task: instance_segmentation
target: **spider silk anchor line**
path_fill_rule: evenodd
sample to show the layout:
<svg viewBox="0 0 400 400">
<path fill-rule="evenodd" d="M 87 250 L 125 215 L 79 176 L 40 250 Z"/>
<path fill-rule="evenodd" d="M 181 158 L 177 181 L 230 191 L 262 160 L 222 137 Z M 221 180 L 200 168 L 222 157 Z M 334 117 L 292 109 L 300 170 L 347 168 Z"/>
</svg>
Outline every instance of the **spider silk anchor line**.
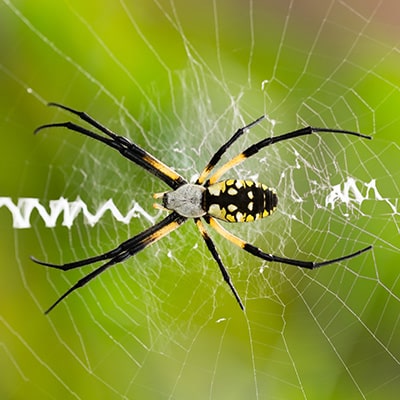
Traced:
<svg viewBox="0 0 400 400">
<path fill-rule="evenodd" d="M 81 214 L 88 225 L 93 226 L 98 223 L 105 213 L 109 212 L 116 221 L 126 224 L 130 223 L 131 219 L 141 216 L 148 220 L 149 222 L 154 223 L 154 218 L 149 214 L 138 204 L 134 202 L 128 212 L 124 216 L 111 198 L 101 204 L 94 213 L 90 212 L 85 202 L 78 197 L 75 201 L 69 201 L 62 197 L 56 200 L 50 200 L 48 208 L 41 204 L 38 198 L 19 198 L 15 204 L 10 197 L 0 197 L 0 207 L 8 208 L 12 216 L 14 229 L 22 229 L 31 228 L 31 216 L 37 213 L 42 219 L 46 227 L 51 228 L 56 227 L 58 221 L 61 220 L 61 226 L 71 228 L 76 218 Z"/>
</svg>

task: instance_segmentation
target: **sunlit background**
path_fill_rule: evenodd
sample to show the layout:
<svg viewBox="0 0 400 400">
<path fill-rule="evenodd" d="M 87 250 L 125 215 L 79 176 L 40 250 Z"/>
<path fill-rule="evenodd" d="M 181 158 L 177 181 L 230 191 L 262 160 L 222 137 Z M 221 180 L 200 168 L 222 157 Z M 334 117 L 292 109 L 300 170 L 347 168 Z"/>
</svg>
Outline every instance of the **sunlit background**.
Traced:
<svg viewBox="0 0 400 400">
<path fill-rule="evenodd" d="M 144 207 L 127 226 L 106 215 L 92 228 L 80 215 L 69 230 L 59 217 L 55 228 L 47 228 L 37 212 L 32 212 L 30 229 L 14 229 L 12 215 L 6 207 L 0 208 L 1 248 L 0 309 L 0 399 L 300 399 L 395 399 L 400 390 L 399 185 L 400 80 L 399 69 L 400 6 L 393 0 L 369 1 L 182 1 L 35 1 L 0 1 L 0 197 L 39 199 L 47 208 L 51 200 L 81 198 L 92 211 L 110 197 L 125 214 L 133 204 Z M 293 258 L 322 260 L 339 257 L 371 244 L 375 249 L 354 259 L 311 272 L 286 266 L 266 264 L 239 251 L 213 233 L 215 241 L 247 308 L 242 314 L 192 223 L 74 293 L 47 316 L 42 312 L 92 267 L 66 273 L 32 264 L 29 255 L 51 262 L 62 263 L 104 253 L 164 216 L 152 207 L 152 193 L 167 190 L 164 184 L 102 145 L 61 129 L 32 134 L 38 125 L 77 118 L 45 105 L 52 100 L 87 112 L 110 128 L 134 141 L 191 180 L 200 172 L 216 149 L 239 127 L 264 114 L 268 118 L 237 143 L 227 157 L 232 156 L 257 140 L 308 125 L 349 129 L 374 136 L 372 141 L 324 134 L 277 145 L 232 172 L 236 176 L 257 179 L 277 188 L 281 200 L 275 216 L 250 226 L 227 228 L 271 253 Z M 342 190 L 353 177 L 364 201 L 357 202 L 357 192 L 349 191 L 347 200 L 326 204 L 326 198 L 335 184 Z"/>
</svg>

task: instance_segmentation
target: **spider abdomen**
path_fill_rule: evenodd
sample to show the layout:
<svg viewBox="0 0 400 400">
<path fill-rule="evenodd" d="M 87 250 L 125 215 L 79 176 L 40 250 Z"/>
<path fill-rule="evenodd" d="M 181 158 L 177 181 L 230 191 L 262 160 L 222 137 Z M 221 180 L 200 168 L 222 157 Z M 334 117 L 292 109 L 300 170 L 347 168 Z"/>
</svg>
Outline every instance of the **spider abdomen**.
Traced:
<svg viewBox="0 0 400 400">
<path fill-rule="evenodd" d="M 207 214 L 218 219 L 230 222 L 249 222 L 269 216 L 276 208 L 277 204 L 277 196 L 275 190 L 270 188 L 263 184 L 249 180 L 239 180 L 230 179 L 218 182 L 207 187 L 203 195 L 203 207 Z"/>
</svg>

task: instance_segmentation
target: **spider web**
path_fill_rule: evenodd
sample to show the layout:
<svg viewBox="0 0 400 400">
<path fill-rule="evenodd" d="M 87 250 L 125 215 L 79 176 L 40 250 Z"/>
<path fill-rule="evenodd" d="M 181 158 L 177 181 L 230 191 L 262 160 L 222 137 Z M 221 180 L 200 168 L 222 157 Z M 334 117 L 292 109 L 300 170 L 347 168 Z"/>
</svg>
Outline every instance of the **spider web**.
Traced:
<svg viewBox="0 0 400 400">
<path fill-rule="evenodd" d="M 389 0 L 353 2 L 339 1 L 187 2 L 179 0 L 161 1 L 42 2 L 41 6 L 6 0 L 0 1 L 0 72 L 2 92 L 0 121 L 2 126 L 0 223 L 2 227 L 1 306 L 1 398 L 117 398 L 184 399 L 395 398 L 400 386 L 399 216 L 398 205 L 399 181 L 399 31 L 397 3 Z M 230 176 L 258 180 L 278 189 L 279 205 L 275 215 L 252 224 L 228 225 L 229 230 L 268 252 L 291 258 L 323 260 L 339 257 L 372 244 L 373 250 L 353 259 L 314 271 L 263 262 L 250 256 L 210 232 L 246 307 L 246 314 L 240 310 L 191 222 L 125 263 L 114 267 L 71 295 L 46 317 L 42 312 L 92 267 L 65 273 L 31 264 L 29 254 L 51 262 L 69 262 L 104 252 L 161 219 L 165 213 L 153 210 L 151 194 L 165 190 L 165 185 L 103 145 L 62 130 L 44 131 L 35 137 L 29 133 L 40 124 L 71 119 L 65 112 L 44 107 L 50 100 L 85 111 L 115 131 L 135 141 L 188 179 L 194 179 L 215 151 L 237 129 L 263 114 L 268 117 L 230 148 L 226 160 L 260 139 L 309 125 L 353 130 L 372 135 L 373 140 L 323 133 L 274 145 L 230 171 Z M 32 210 L 26 229 L 14 229 L 17 200 L 35 198 L 47 211 L 54 200 L 82 201 L 93 214 L 110 198 L 122 215 L 135 211 L 128 225 L 107 212 L 94 224 L 79 213 L 67 228 L 59 217 L 53 227 L 47 227 L 41 213 Z"/>
</svg>

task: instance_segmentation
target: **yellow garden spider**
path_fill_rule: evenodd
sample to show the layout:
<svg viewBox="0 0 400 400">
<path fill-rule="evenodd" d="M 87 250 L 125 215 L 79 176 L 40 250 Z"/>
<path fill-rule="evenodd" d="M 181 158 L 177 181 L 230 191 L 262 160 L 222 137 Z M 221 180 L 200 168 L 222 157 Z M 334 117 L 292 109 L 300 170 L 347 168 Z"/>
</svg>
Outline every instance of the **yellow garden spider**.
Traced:
<svg viewBox="0 0 400 400">
<path fill-rule="evenodd" d="M 49 105 L 61 108 L 75 115 L 105 135 L 104 136 L 71 122 L 54 123 L 42 125 L 35 130 L 36 133 L 46 128 L 63 127 L 90 137 L 115 149 L 123 156 L 157 177 L 169 186 L 172 190 L 162 193 L 155 194 L 153 198 L 160 198 L 162 204 L 157 207 L 172 211 L 164 219 L 142 232 L 127 240 L 112 250 L 102 254 L 85 259 L 60 265 L 44 262 L 31 257 L 35 263 L 65 271 L 106 260 L 109 260 L 82 278 L 59 298 L 45 313 L 49 312 L 72 292 L 83 286 L 110 267 L 131 257 L 179 227 L 190 218 L 193 219 L 202 236 L 209 251 L 218 265 L 223 277 L 243 311 L 244 305 L 202 221 L 203 220 L 233 244 L 255 256 L 269 262 L 278 262 L 308 269 L 313 269 L 354 257 L 370 249 L 371 245 L 353 253 L 337 258 L 320 262 L 304 261 L 286 258 L 267 253 L 228 232 L 217 220 L 228 222 L 248 222 L 269 216 L 276 208 L 278 199 L 275 190 L 250 180 L 220 179 L 226 172 L 246 159 L 254 155 L 263 148 L 278 142 L 318 132 L 327 132 L 352 135 L 367 139 L 371 137 L 352 131 L 324 128 L 306 127 L 275 137 L 266 138 L 252 145 L 218 169 L 214 174 L 210 175 L 216 165 L 227 150 L 241 135 L 264 119 L 264 116 L 237 130 L 231 138 L 218 149 L 195 182 L 190 183 L 172 169 L 141 148 L 124 137 L 117 135 L 85 113 L 56 103 L 49 103 Z"/>
</svg>

